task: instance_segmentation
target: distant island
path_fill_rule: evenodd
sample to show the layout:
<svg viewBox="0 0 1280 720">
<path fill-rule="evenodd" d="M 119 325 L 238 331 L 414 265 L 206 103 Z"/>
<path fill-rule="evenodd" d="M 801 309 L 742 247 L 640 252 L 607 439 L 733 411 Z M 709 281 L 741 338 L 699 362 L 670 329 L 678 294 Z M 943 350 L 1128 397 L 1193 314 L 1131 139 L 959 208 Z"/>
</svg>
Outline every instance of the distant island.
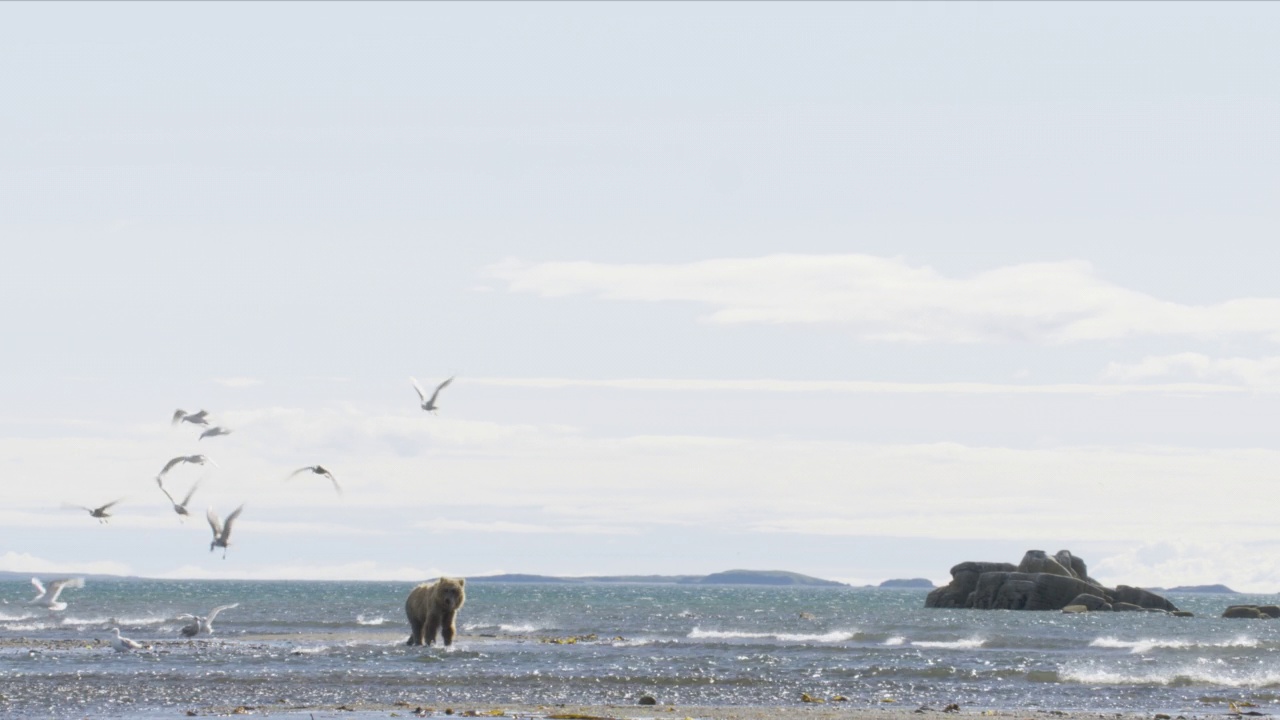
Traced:
<svg viewBox="0 0 1280 720">
<path fill-rule="evenodd" d="M 1168 593 L 1191 593 L 1214 594 L 1242 594 L 1222 584 L 1213 584 L 1211 585 L 1182 586 L 1152 590 Z"/>
<path fill-rule="evenodd" d="M 847 584 L 785 571 L 767 571 L 735 569 L 707 575 L 634 575 L 612 576 L 583 576 L 567 577 L 524 574 L 502 574 L 467 578 L 469 583 L 482 582 L 581 584 L 596 583 L 676 584 L 683 585 L 738 585 L 816 587 L 843 587 Z"/>
<path fill-rule="evenodd" d="M 877 587 L 889 589 L 932 589 L 936 587 L 930 580 L 922 578 L 913 578 L 911 579 L 891 579 L 880 583 Z"/>
</svg>

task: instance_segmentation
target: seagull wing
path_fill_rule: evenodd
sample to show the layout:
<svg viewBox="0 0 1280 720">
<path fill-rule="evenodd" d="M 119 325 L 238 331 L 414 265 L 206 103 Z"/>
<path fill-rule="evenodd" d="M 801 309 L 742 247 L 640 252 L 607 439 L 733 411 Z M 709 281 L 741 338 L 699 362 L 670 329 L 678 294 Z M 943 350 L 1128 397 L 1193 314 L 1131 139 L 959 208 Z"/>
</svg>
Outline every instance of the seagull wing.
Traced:
<svg viewBox="0 0 1280 720">
<path fill-rule="evenodd" d="M 415 390 L 420 398 L 420 402 L 424 404 L 427 402 L 427 399 L 424 392 L 416 379 L 412 377 L 410 377 L 411 382 Z"/>
<path fill-rule="evenodd" d="M 35 588 L 40 594 L 37 599 L 47 593 L 47 591 L 45 587 L 38 577 L 32 577 L 31 582 Z"/>
<path fill-rule="evenodd" d="M 343 490 L 334 476 L 330 473 L 326 471 L 324 474 L 326 476 L 330 479 L 335 489 L 339 495 L 343 495 Z"/>
<path fill-rule="evenodd" d="M 84 587 L 84 579 L 78 578 L 67 578 L 51 581 L 49 585 L 49 602 L 55 602 L 63 589 L 68 587 L 75 588 L 80 588 Z"/>
<path fill-rule="evenodd" d="M 171 503 L 176 504 L 172 496 L 163 485 L 162 478 L 157 476 L 156 480 L 158 485 L 162 491 L 170 501 Z"/>
<path fill-rule="evenodd" d="M 174 411 L 171 422 L 172 425 L 175 425 L 182 421 L 182 420 L 187 414 L 184 410 L 178 409 Z"/>
<path fill-rule="evenodd" d="M 223 531 L 223 525 L 217 513 L 211 508 L 207 509 L 206 517 L 211 527 L 215 539 L 219 538 Z"/>
<path fill-rule="evenodd" d="M 199 486 L 201 481 L 197 481 L 191 488 L 185 497 L 180 506 L 185 507 L 190 501 Z"/>
<path fill-rule="evenodd" d="M 123 497 L 105 504 L 94 510 L 97 512 L 101 512 L 105 511 L 123 500 Z"/>
<path fill-rule="evenodd" d="M 433 404 L 438 396 L 441 390 L 448 386 L 453 381 L 454 377 L 451 377 L 440 383 L 436 388 L 427 404 Z"/>
<path fill-rule="evenodd" d="M 169 472 L 172 468 L 181 463 L 187 461 L 187 457 L 180 456 L 172 459 L 167 462 L 159 473 L 159 476 L 163 476 Z"/>
<path fill-rule="evenodd" d="M 220 612 L 238 607 L 240 603 L 236 603 L 232 604 L 219 606 L 212 609 L 205 620 L 206 624 L 211 625 L 215 618 Z"/>
<path fill-rule="evenodd" d="M 243 503 L 227 516 L 223 528 L 222 535 L 223 539 L 229 538 L 231 531 L 233 522 L 235 521 L 244 509 Z"/>
<path fill-rule="evenodd" d="M 299 474 L 310 471 L 314 471 L 314 466 L 306 466 L 298 469 L 292 472 L 286 479 L 288 479 L 296 476 Z"/>
</svg>

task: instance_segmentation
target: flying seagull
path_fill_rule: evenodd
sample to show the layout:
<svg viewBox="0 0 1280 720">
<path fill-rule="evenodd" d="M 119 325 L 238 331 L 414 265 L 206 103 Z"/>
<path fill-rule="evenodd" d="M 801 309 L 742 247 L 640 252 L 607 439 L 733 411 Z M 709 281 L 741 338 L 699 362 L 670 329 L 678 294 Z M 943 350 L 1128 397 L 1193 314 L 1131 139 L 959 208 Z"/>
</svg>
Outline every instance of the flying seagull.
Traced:
<svg viewBox="0 0 1280 720">
<path fill-rule="evenodd" d="M 452 376 L 439 384 L 429 398 L 428 398 L 415 378 L 411 377 L 411 383 L 419 396 L 422 409 L 429 412 L 436 413 L 438 409 L 438 405 L 436 405 L 436 400 L 441 390 L 448 386 L 453 380 L 455 376 Z"/>
<path fill-rule="evenodd" d="M 82 509 L 87 511 L 91 517 L 97 518 L 100 523 L 105 523 L 111 515 L 108 511 L 111 507 L 120 502 L 124 498 L 121 498 L 105 504 L 96 508 L 92 508 L 85 506 L 67 504 L 66 507 L 76 509 Z"/>
<path fill-rule="evenodd" d="M 182 422 L 189 422 L 198 425 L 208 425 L 207 415 L 209 413 L 203 409 L 195 413 L 188 413 L 181 409 L 176 409 L 172 417 L 171 424 L 176 425 Z"/>
<path fill-rule="evenodd" d="M 202 440 L 206 437 L 214 437 L 222 435 L 230 434 L 232 430 L 219 426 L 214 426 L 202 432 L 198 439 Z"/>
<path fill-rule="evenodd" d="M 112 648 L 117 652 L 127 652 L 133 650 L 143 649 L 144 645 L 141 643 L 126 637 L 121 636 L 119 628 L 112 628 L 116 636 L 109 640 Z"/>
<path fill-rule="evenodd" d="M 39 594 L 29 601 L 27 605 L 38 605 L 46 608 L 51 611 L 60 611 L 67 607 L 67 602 L 61 602 L 57 599 L 64 588 L 84 588 L 84 579 L 79 577 L 58 579 L 50 582 L 47 587 L 36 577 L 32 577 L 31 581 Z"/>
<path fill-rule="evenodd" d="M 210 546 L 210 552 L 214 551 L 216 547 L 224 548 L 224 560 L 225 558 L 233 523 L 243 510 L 243 503 L 227 516 L 225 523 L 220 520 L 216 512 L 211 507 L 207 511 L 207 518 L 213 533 L 213 539 Z"/>
<path fill-rule="evenodd" d="M 194 493 L 199 486 L 201 481 L 197 481 L 190 489 L 181 503 L 178 503 L 163 485 L 162 477 L 157 477 L 156 481 L 162 491 L 171 502 L 174 510 L 180 517 L 180 519 L 190 515 L 187 507 Z"/>
<path fill-rule="evenodd" d="M 188 463 L 201 465 L 208 463 L 216 466 L 218 465 L 206 456 L 201 454 L 186 456 L 180 456 L 173 458 L 166 463 L 160 472 L 157 477 L 158 480 L 168 473 L 174 467 L 182 463 Z"/>
<path fill-rule="evenodd" d="M 326 477 L 332 482 L 335 489 L 340 496 L 343 492 L 338 482 L 329 470 L 320 465 L 314 465 L 300 468 L 292 472 L 288 477 L 291 478 L 305 472 L 309 472 Z"/>
<path fill-rule="evenodd" d="M 178 615 L 176 619 L 188 619 L 193 621 L 181 628 L 180 632 L 185 637 L 194 637 L 202 633 L 213 634 L 212 624 L 217 615 L 223 611 L 238 607 L 239 603 L 214 607 L 207 616 L 196 616 L 189 614 Z"/>
</svg>

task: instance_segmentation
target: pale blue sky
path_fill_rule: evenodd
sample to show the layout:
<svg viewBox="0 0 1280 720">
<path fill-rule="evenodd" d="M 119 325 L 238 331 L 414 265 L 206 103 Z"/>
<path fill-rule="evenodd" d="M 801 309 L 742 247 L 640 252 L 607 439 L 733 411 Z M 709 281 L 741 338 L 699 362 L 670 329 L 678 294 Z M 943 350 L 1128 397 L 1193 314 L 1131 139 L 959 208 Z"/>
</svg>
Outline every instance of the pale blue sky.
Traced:
<svg viewBox="0 0 1280 720">
<path fill-rule="evenodd" d="M 1073 548 L 1111 581 L 1280 587 L 1280 563 L 1223 567 L 1221 556 L 1273 554 L 1280 540 L 1263 509 L 1276 501 L 1280 315 L 1280 221 L 1280 56 L 1273 39 L 1280 8 L 1266 3 L 548 3 L 0 4 L 0 303 L 0 472 L 13 479 L 0 518 L 0 569 L 105 569 L 145 574 L 413 577 L 438 572 L 642 573 L 772 566 L 857 582 L 919 574 L 939 580 L 961 559 L 1015 560 L 1022 550 Z M 194 504 L 227 510 L 247 498 L 243 541 L 226 562 L 209 556 L 200 521 L 178 526 L 150 478 L 168 457 L 200 450 L 218 458 Z M 166 422 L 174 407 L 207 408 L 237 432 L 200 443 Z M 433 382 L 457 372 L 438 418 L 418 411 L 407 376 Z M 318 461 L 349 486 L 342 501 L 281 474 Z M 106 528 L 57 506 L 124 496 L 119 519 Z M 405 550 L 446 543 L 440 558 Z M 183 468 L 178 487 L 202 475 Z"/>
</svg>

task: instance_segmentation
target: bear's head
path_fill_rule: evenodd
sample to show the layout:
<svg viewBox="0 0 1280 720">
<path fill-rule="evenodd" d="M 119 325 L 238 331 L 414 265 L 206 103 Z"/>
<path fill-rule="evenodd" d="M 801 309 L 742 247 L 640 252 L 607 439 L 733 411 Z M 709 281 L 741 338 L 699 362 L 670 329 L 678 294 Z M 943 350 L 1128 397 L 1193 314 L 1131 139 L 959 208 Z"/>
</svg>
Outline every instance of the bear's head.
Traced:
<svg viewBox="0 0 1280 720">
<path fill-rule="evenodd" d="M 434 601 L 450 610 L 455 610 L 461 606 L 465 599 L 465 578 L 448 578 L 442 577 L 437 582 L 433 594 Z"/>
</svg>

